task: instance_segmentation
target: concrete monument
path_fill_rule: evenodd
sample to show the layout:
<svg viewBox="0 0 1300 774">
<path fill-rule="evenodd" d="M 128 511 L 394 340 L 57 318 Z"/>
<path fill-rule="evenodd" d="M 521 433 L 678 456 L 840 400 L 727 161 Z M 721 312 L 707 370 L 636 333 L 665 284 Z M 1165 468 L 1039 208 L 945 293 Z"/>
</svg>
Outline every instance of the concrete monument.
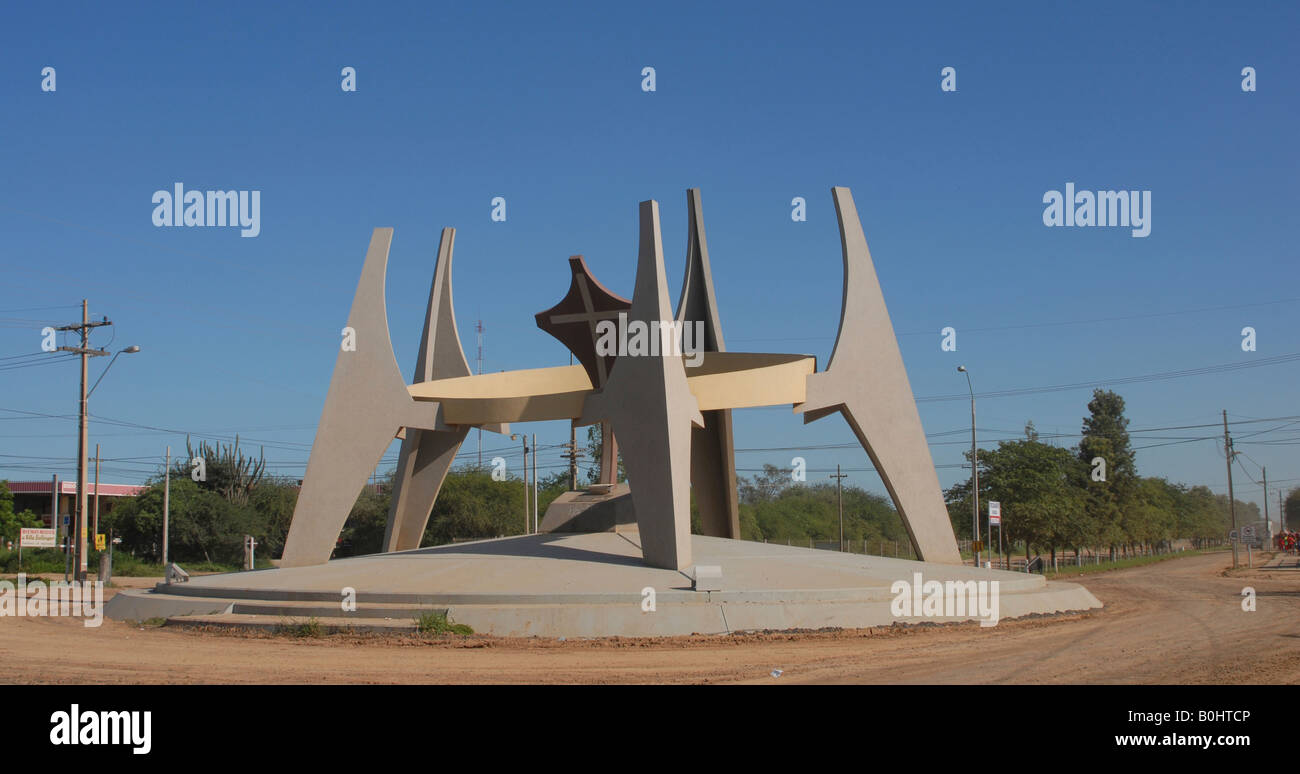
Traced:
<svg viewBox="0 0 1300 774">
<path fill-rule="evenodd" d="M 455 229 L 443 230 L 413 382 L 403 382 L 389 339 L 384 296 L 384 277 L 392 229 L 374 230 L 348 322 L 356 346 L 340 350 L 284 552 L 284 568 L 326 563 L 358 493 L 394 437 L 402 442 L 384 550 L 417 549 L 443 480 L 467 432 L 474 427 L 503 432 L 511 422 L 566 420 L 582 425 L 602 423 L 607 440 L 601 480 L 612 485 L 617 459 L 612 438 L 621 438 L 643 561 L 653 567 L 681 570 L 691 566 L 690 497 L 693 489 L 707 537 L 740 537 L 731 409 L 788 404 L 808 422 L 838 413 L 845 418 L 877 469 L 922 561 L 959 565 L 960 557 L 894 333 L 851 194 L 833 187 L 845 268 L 839 333 L 827 370 L 818 372 L 815 357 L 797 354 L 728 352 L 724 346 L 698 190 L 687 191 L 689 219 L 685 276 L 675 315 L 669 305 L 657 201 L 642 202 L 635 288 L 630 302 L 597 283 L 580 256 L 570 258 L 571 286 L 562 302 L 537 316 L 537 323 L 573 351 L 578 365 L 472 375 L 459 342 L 452 301 L 451 266 Z M 649 342 L 611 354 L 599 339 L 614 323 L 649 334 Z M 672 343 L 686 328 L 702 332 L 688 354 Z"/>
</svg>

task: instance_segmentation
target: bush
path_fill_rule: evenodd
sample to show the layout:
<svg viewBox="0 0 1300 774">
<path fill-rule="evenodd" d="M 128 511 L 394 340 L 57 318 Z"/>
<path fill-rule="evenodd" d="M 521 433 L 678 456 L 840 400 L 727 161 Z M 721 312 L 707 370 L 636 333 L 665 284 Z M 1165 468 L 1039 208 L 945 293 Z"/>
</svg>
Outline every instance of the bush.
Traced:
<svg viewBox="0 0 1300 774">
<path fill-rule="evenodd" d="M 248 504 L 231 503 L 215 491 L 203 488 L 188 478 L 174 478 L 170 485 L 169 542 L 169 559 L 188 567 L 213 566 L 218 571 L 230 571 L 242 567 L 244 535 L 252 535 L 258 542 L 257 553 L 264 561 L 281 551 L 296 500 L 296 491 L 284 481 L 263 482 L 253 491 Z M 101 531 L 111 531 L 123 541 L 115 553 L 115 565 L 124 553 L 154 564 L 161 563 L 162 518 L 164 482 L 155 480 L 143 493 L 122 503 L 101 520 Z"/>
<path fill-rule="evenodd" d="M 0 550 L 0 571 L 8 575 L 15 574 L 21 572 L 28 574 L 55 573 L 63 574 L 68 564 L 64 554 L 60 549 L 44 548 L 28 549 L 22 550 L 22 558 L 21 569 L 19 565 L 19 553 L 16 549 L 11 551 Z"/>
<path fill-rule="evenodd" d="M 438 611 L 430 611 L 419 615 L 415 620 L 417 630 L 421 633 L 443 634 L 447 633 L 463 635 L 473 634 L 472 628 L 467 625 L 451 623 L 446 612 Z"/>
</svg>

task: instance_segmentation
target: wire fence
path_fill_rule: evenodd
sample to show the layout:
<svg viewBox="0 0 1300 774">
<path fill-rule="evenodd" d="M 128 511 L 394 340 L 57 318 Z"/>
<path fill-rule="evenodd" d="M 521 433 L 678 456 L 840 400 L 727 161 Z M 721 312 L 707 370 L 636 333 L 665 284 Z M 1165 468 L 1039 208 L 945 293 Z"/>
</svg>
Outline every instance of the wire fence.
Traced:
<svg viewBox="0 0 1300 774">
<path fill-rule="evenodd" d="M 805 539 L 770 540 L 764 539 L 764 543 L 802 547 L 823 550 L 915 560 L 917 558 L 910 541 L 896 540 L 846 539 L 842 548 L 839 539 L 823 540 L 809 538 Z"/>
<path fill-rule="evenodd" d="M 1163 545 L 1108 548 L 1090 548 L 1061 550 L 1054 553 L 1038 553 L 1030 556 L 983 552 L 981 556 L 981 564 L 990 568 L 1022 572 L 1045 573 L 1142 557 L 1176 554 L 1193 548 L 1186 540 Z M 914 560 L 918 559 L 909 540 L 846 539 L 842 547 L 839 540 L 809 539 L 763 540 L 768 543 L 805 547 L 813 549 Z M 966 564 L 973 564 L 970 540 L 958 540 L 958 546 Z M 1206 541 L 1202 548 L 1218 547 L 1220 542 Z"/>
</svg>

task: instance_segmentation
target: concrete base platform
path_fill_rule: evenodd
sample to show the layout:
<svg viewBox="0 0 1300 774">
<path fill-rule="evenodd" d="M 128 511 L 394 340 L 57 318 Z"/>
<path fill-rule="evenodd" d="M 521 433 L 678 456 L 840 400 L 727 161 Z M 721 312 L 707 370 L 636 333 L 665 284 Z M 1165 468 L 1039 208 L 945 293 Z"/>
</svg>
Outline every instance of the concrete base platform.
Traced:
<svg viewBox="0 0 1300 774">
<path fill-rule="evenodd" d="M 722 591 L 695 592 L 688 573 L 645 566 L 636 533 L 609 532 L 585 534 L 538 534 L 336 560 L 323 565 L 202 576 L 181 584 L 160 584 L 152 591 L 122 591 L 106 604 L 105 615 L 114 619 L 137 620 L 190 614 L 218 620 L 222 615 L 306 618 L 388 619 L 413 618 L 422 612 L 446 610 L 450 621 L 470 625 L 475 632 L 504 636 L 584 637 L 724 634 L 738 631 L 868 627 L 903 622 L 976 620 L 978 611 L 940 611 L 959 614 L 896 614 L 896 581 L 914 584 L 918 572 L 923 582 L 997 581 L 999 618 L 1100 608 L 1102 604 L 1081 585 L 1051 581 L 1037 575 L 928 563 L 693 535 L 695 562 L 722 567 Z M 356 612 L 344 609 L 346 598 L 355 598 Z"/>
</svg>

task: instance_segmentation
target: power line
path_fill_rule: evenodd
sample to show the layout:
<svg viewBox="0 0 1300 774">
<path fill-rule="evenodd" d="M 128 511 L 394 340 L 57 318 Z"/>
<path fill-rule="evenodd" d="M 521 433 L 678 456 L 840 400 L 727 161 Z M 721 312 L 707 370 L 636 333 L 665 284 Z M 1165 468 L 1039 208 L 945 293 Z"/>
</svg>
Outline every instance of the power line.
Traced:
<svg viewBox="0 0 1300 774">
<path fill-rule="evenodd" d="M 1178 310 L 1174 311 L 1078 320 L 1033 322 L 981 327 L 962 327 L 961 330 L 966 333 L 988 332 L 1023 329 L 1098 324 L 1096 323 L 1126 321 L 1218 311 L 1224 311 L 1300 302 L 1300 298 L 1289 298 L 1271 301 Z M 828 341 L 835 337 L 822 335 L 806 337 L 763 337 L 732 339 L 737 342 L 748 341 Z M 932 336 L 937 335 L 934 330 L 900 332 L 897 336 Z"/>
<path fill-rule="evenodd" d="M 1239 363 L 1218 364 L 1209 366 L 1136 376 L 1105 379 L 1096 379 L 1088 381 L 1035 387 L 1010 389 L 976 394 L 976 398 L 998 398 L 1088 388 L 1166 380 L 1193 376 L 1223 373 L 1237 370 L 1283 364 L 1300 360 L 1300 353 L 1291 353 L 1267 358 L 1261 358 Z M 950 394 L 915 398 L 917 403 L 964 400 L 969 400 L 969 394 Z"/>
</svg>

